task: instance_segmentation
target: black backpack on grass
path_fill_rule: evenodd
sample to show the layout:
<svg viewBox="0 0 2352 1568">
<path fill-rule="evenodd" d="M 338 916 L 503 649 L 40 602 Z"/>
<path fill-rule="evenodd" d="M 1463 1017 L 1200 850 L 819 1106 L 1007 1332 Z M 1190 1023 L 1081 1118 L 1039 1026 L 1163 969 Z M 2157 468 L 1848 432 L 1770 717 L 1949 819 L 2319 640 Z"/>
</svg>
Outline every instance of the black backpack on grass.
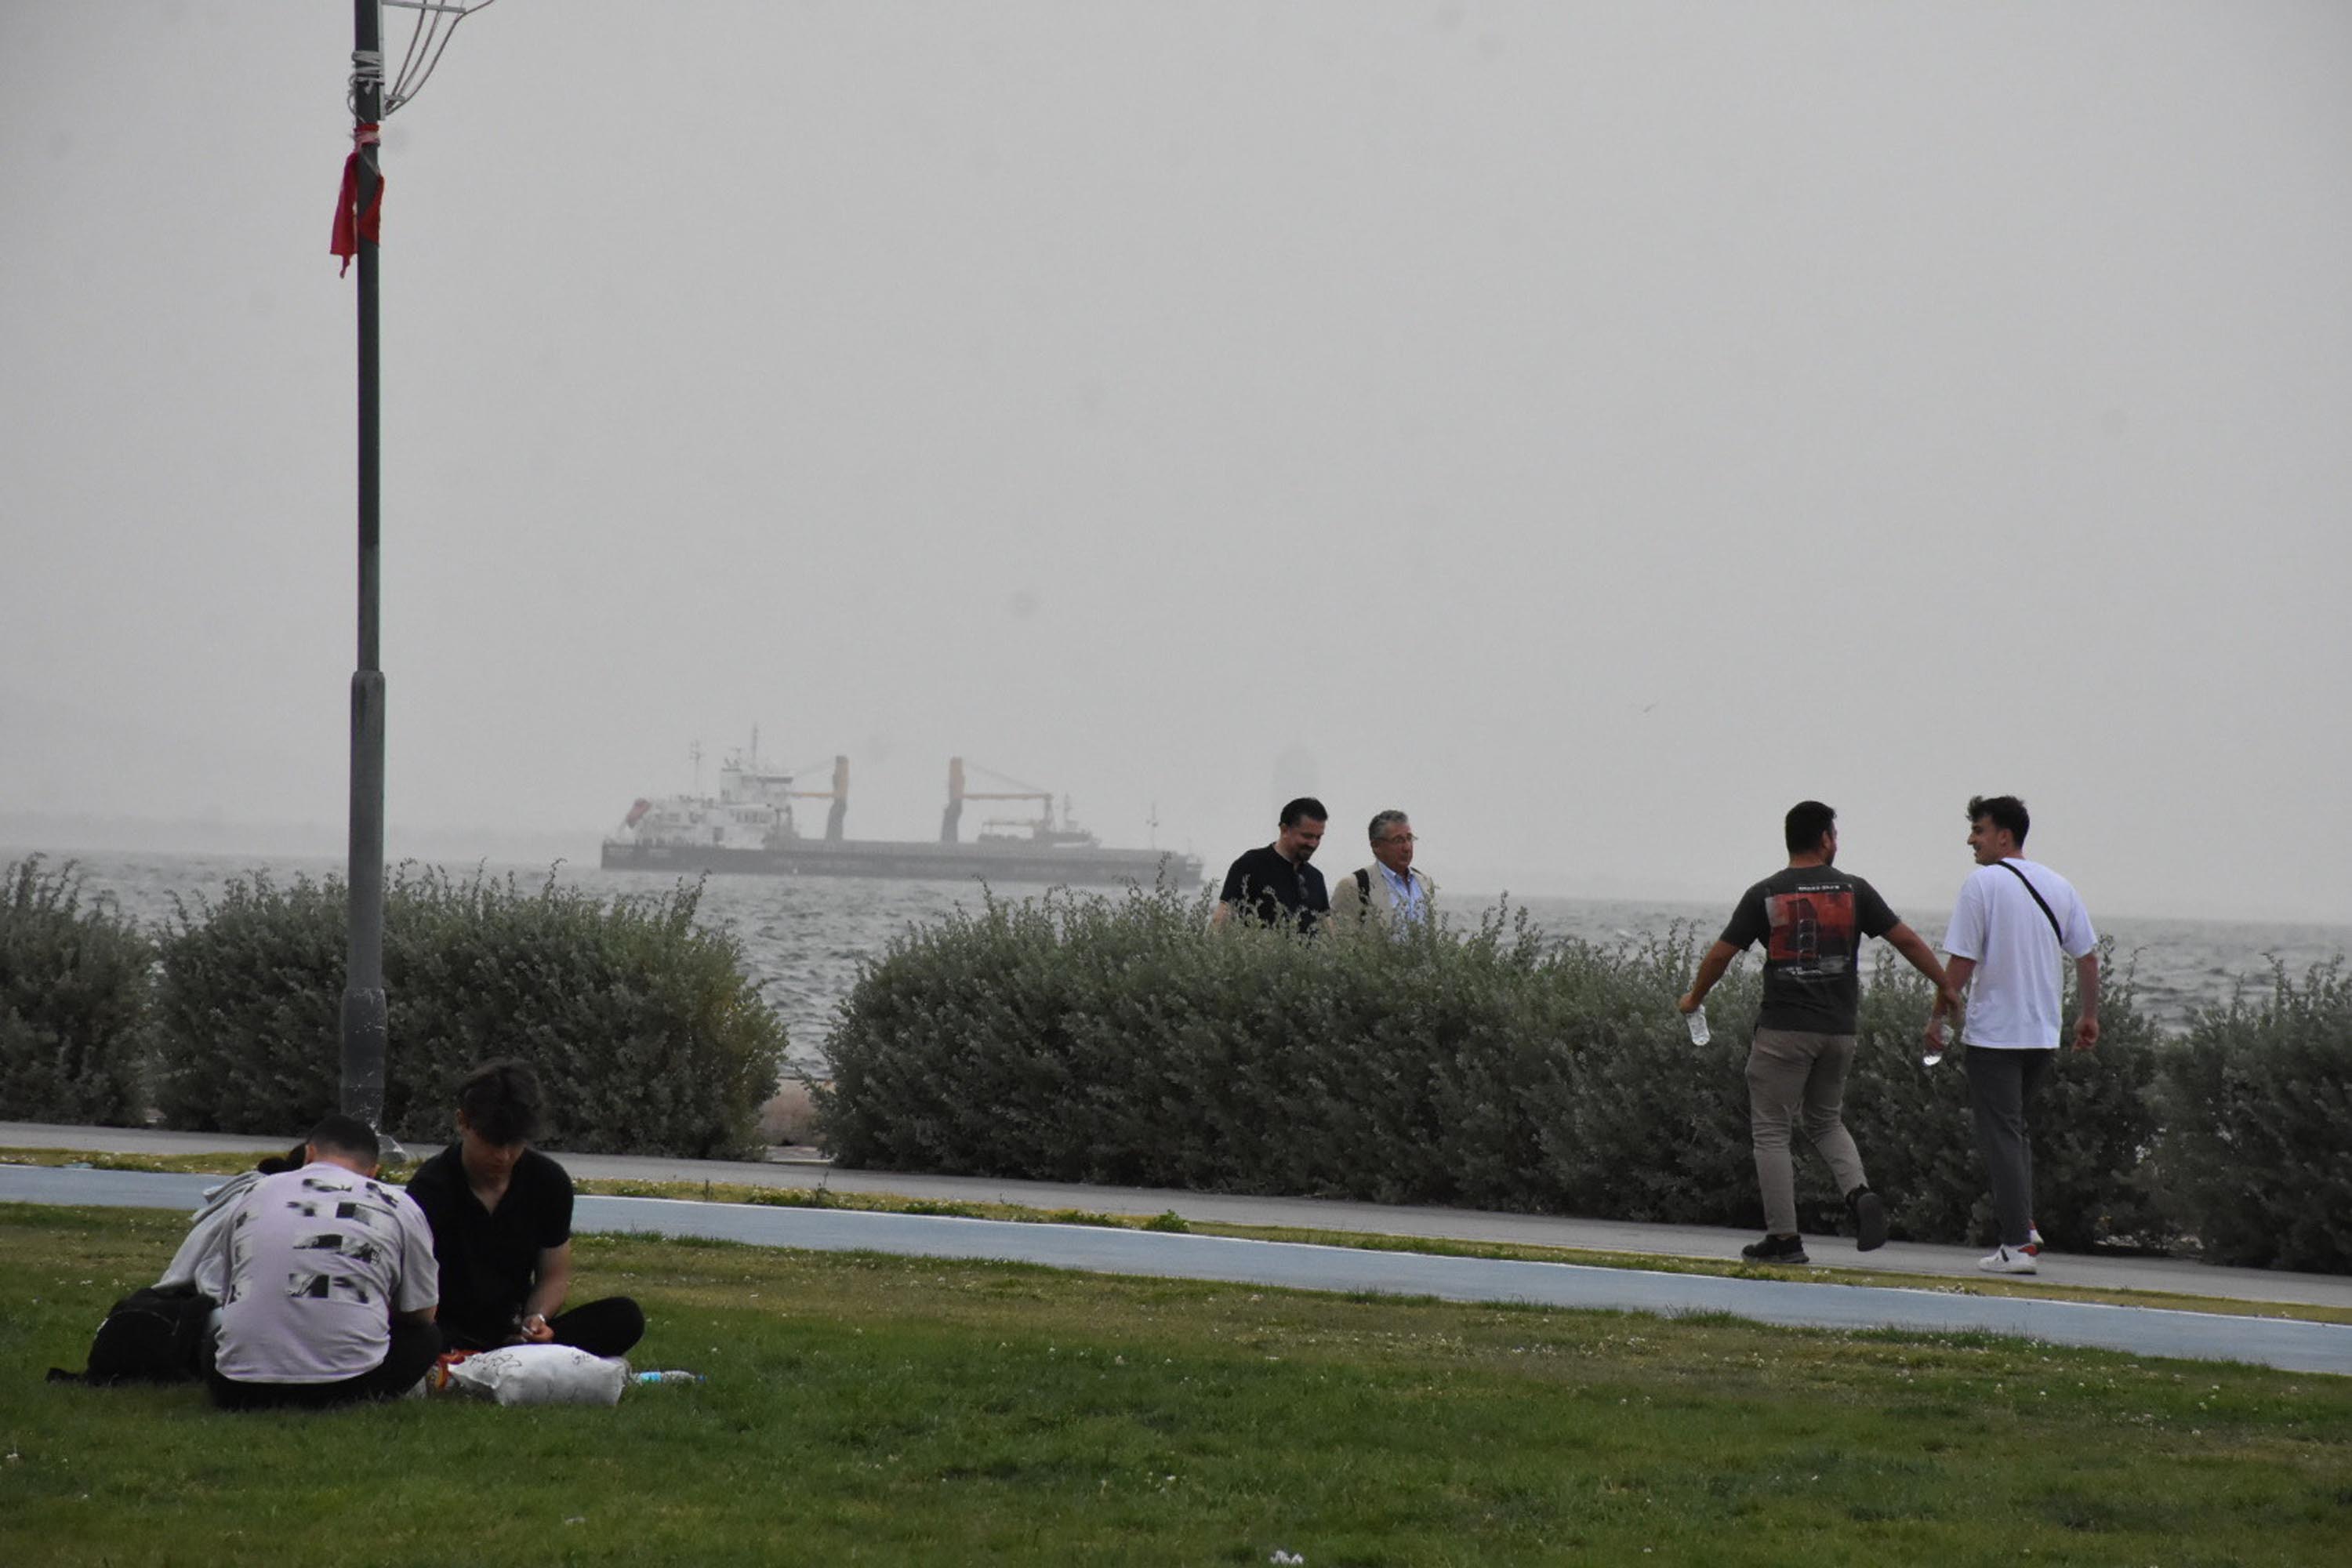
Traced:
<svg viewBox="0 0 2352 1568">
<path fill-rule="evenodd" d="M 83 1373 L 53 1367 L 47 1375 L 49 1382 L 79 1382 L 99 1385 L 140 1383 L 166 1384 L 194 1381 L 204 1375 L 209 1357 L 205 1353 L 211 1315 L 218 1303 L 190 1283 L 142 1287 L 115 1302 L 95 1335 Z"/>
</svg>

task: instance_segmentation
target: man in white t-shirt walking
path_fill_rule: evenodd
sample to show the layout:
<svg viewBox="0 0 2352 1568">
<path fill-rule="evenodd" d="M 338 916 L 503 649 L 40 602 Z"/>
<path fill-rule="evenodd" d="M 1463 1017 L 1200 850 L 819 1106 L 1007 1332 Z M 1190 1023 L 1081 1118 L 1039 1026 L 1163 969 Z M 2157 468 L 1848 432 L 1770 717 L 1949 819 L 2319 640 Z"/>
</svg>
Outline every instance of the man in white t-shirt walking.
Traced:
<svg viewBox="0 0 2352 1568">
<path fill-rule="evenodd" d="M 307 1138 L 304 1166 L 268 1176 L 252 1185 L 226 1231 L 225 1297 L 210 1389 L 216 1405 L 231 1409 L 284 1405 L 318 1406 L 399 1396 L 420 1382 L 442 1352 L 437 1326 L 438 1269 L 430 1230 L 422 1211 L 401 1189 L 374 1180 L 380 1159 L 378 1134 L 364 1122 L 339 1113 L 323 1119 Z"/>
<path fill-rule="evenodd" d="M 2021 854 L 2031 823 L 2023 801 L 2007 795 L 1969 801 L 1969 843 L 1979 867 L 1963 885 L 1943 942 L 1952 989 L 1967 994 L 1961 1037 L 1978 1142 L 1988 1169 L 2000 1233 L 1998 1247 L 1978 1267 L 1994 1274 L 2034 1274 L 2039 1238 L 2033 1232 L 2032 1154 L 2023 1107 L 2055 1058 L 2062 1026 L 2061 954 L 2074 961 L 2080 999 L 2073 1042 L 2077 1050 L 2091 1050 L 2099 1037 L 2097 937 L 2082 900 L 2064 878 Z M 1927 1028 L 1931 1048 L 1940 1050 L 1948 1001 L 1939 994 Z"/>
</svg>

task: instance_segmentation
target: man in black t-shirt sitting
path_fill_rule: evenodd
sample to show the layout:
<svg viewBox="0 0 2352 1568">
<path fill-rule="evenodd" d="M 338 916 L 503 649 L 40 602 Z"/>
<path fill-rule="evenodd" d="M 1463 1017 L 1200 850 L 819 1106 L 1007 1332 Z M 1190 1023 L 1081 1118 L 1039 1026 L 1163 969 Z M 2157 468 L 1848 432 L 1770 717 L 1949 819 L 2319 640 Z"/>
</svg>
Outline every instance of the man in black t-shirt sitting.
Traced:
<svg viewBox="0 0 2352 1568">
<path fill-rule="evenodd" d="M 541 1091 L 536 1074 L 524 1063 L 509 1060 L 485 1065 L 469 1076 L 457 1092 L 457 1140 L 419 1168 L 406 1189 L 430 1223 L 441 1279 L 440 1325 L 452 1350 L 478 1351 L 516 1343 L 562 1343 L 604 1356 L 620 1356 L 641 1339 L 646 1321 L 634 1300 L 614 1296 L 563 1311 L 571 1278 L 572 1180 L 558 1163 L 529 1146 L 541 1121 Z"/>
<path fill-rule="evenodd" d="M 1957 1001 L 1945 971 L 1929 946 L 1897 918 L 1866 880 L 1832 868 L 1837 848 L 1834 811 L 1817 801 L 1804 801 L 1789 810 L 1783 826 L 1789 867 L 1747 889 L 1678 1005 L 1685 1015 L 1695 1012 L 1737 955 L 1759 939 L 1766 943 L 1763 994 L 1747 1068 L 1751 1105 L 1751 1136 L 1768 1234 L 1742 1250 L 1753 1261 L 1808 1263 L 1797 1221 L 1790 1131 L 1800 1116 L 1807 1137 L 1829 1164 L 1856 1223 L 1858 1250 L 1873 1250 L 1886 1239 L 1884 1201 L 1869 1188 L 1859 1152 L 1842 1121 L 1843 1090 L 1856 1043 L 1859 950 L 1864 937 L 1884 937 L 1949 1000 Z"/>
<path fill-rule="evenodd" d="M 1223 926 L 1237 913 L 1246 913 L 1265 924 L 1290 923 L 1308 934 L 1331 908 L 1322 874 L 1308 863 L 1323 837 L 1328 814 L 1321 802 L 1309 796 L 1289 801 L 1281 810 L 1278 838 L 1271 845 L 1245 852 L 1230 866 L 1213 920 Z"/>
</svg>

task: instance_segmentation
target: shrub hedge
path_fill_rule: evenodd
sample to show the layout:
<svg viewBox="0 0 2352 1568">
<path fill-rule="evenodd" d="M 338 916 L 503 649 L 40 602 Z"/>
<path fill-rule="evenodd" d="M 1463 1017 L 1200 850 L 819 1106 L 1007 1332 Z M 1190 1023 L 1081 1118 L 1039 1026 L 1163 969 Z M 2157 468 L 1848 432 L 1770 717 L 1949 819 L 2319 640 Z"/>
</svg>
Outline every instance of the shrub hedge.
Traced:
<svg viewBox="0 0 2352 1568">
<path fill-rule="evenodd" d="M 605 900 L 554 882 L 527 892 L 514 882 L 403 867 L 386 889 L 384 962 L 390 1042 L 385 1122 L 399 1137 L 438 1142 L 450 1137 L 454 1087 L 468 1068 L 488 1057 L 518 1056 L 537 1067 L 549 1091 L 549 1140 L 573 1150 L 725 1157 L 755 1150 L 757 1108 L 772 1092 L 785 1042 L 781 1024 L 743 974 L 733 938 L 693 926 L 698 885 L 650 899 Z M 157 999 L 157 1106 L 168 1125 L 235 1131 L 279 1131 L 305 1125 L 338 1098 L 340 1010 L 346 965 L 345 889 L 336 879 L 279 886 L 260 874 L 232 882 L 218 899 L 181 904 L 163 938 Z"/>
<path fill-rule="evenodd" d="M 49 870 L 38 856 L 9 864 L 0 875 L 0 1118 L 119 1125 L 136 1121 L 142 1097 L 139 1074 L 142 1026 L 152 950 L 146 937 L 106 898 L 84 900 L 84 879 L 72 862 Z"/>
<path fill-rule="evenodd" d="M 2159 1086 L 2168 1125 L 2156 1163 L 2166 1204 L 2207 1256 L 2220 1262 L 2332 1271 L 2352 1269 L 2352 979 L 2340 958 L 2311 969 L 2300 984 L 2276 964 L 2267 991 L 2241 990 L 2227 1005 L 2200 1010 L 2185 1038 L 2165 1054 Z"/>
<path fill-rule="evenodd" d="M 1322 1195 L 1703 1224 L 1759 1225 L 1742 1066 L 1759 981 L 1742 963 L 1709 998 L 1715 1041 L 1693 1047 L 1672 1009 L 1706 939 L 1687 927 L 1609 947 L 1545 938 L 1503 910 L 1465 929 L 1305 942 L 1254 927 L 1208 931 L 1209 900 L 1161 890 L 985 904 L 897 938 L 843 1004 L 817 1103 L 841 1163 L 1045 1179 Z M 509 1053 L 535 1061 L 550 1086 L 553 1138 L 580 1150 L 715 1156 L 749 1152 L 785 1045 L 781 1026 L 743 975 L 733 939 L 693 927 L 698 888 L 609 904 L 581 891 L 402 868 L 387 892 L 388 1125 L 406 1139 L 444 1139 L 454 1082 L 478 1059 Z M 32 858 L 0 877 L 0 1117 L 121 1124 L 157 1110 L 170 1125 L 277 1133 L 302 1125 L 336 1099 L 346 895 L 336 879 L 279 886 L 257 872 L 145 934 L 66 867 Z M 2340 959 L 2200 1012 L 2185 1038 L 2160 1037 L 2109 954 L 2100 1051 L 2062 1055 L 2035 1110 L 2038 1222 L 2056 1246 L 2195 1244 L 2220 1262 L 2352 1271 L 2352 980 Z M 1958 1059 L 1931 1070 L 1916 1060 L 1927 986 L 1888 953 L 1867 979 L 1845 1114 L 1899 1237 L 1986 1240 L 1990 1223 Z M 1819 1160 L 1799 1154 L 1801 1220 L 1811 1234 L 1836 1231 L 1845 1216 Z"/>
<path fill-rule="evenodd" d="M 1546 938 L 1498 910 L 1472 929 L 1300 942 L 1276 930 L 1208 927 L 1209 899 L 1141 890 L 983 905 L 905 932 L 861 974 L 824 1052 L 834 1078 L 820 1100 L 826 1137 L 843 1165 L 1577 1214 L 1668 1223 L 1759 1226 L 1743 1065 L 1760 980 L 1743 962 L 1709 998 L 1714 1040 L 1694 1047 L 1674 1008 L 1706 939 L 1689 927 L 1611 947 Z M 1958 1058 L 1927 1070 L 1916 1056 L 1930 998 L 1925 983 L 1887 952 L 1867 978 L 1846 1116 L 1901 1237 L 1989 1241 L 1991 1223 Z M 2110 958 L 2099 1052 L 2063 1053 L 2036 1107 L 2037 1220 L 2054 1246 L 2161 1245 L 2168 1226 L 2147 1182 L 2161 1039 Z M 1819 1159 L 1799 1154 L 1801 1215 L 1809 1232 L 1834 1232 L 1847 1222 Z"/>
</svg>

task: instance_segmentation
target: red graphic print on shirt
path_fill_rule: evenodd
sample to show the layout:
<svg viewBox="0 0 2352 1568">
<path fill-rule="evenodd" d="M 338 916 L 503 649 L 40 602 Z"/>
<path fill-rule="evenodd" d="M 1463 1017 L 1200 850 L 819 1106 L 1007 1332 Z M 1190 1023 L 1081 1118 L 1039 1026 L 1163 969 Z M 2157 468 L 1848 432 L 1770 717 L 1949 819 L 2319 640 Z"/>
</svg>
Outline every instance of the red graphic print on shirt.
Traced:
<svg viewBox="0 0 2352 1568">
<path fill-rule="evenodd" d="M 1852 891 L 1844 888 L 1830 888 L 1769 896 L 1765 900 L 1769 928 L 1767 954 L 1769 961 L 1794 965 L 1798 974 L 1842 973 L 1849 967 L 1856 943 L 1856 919 Z"/>
</svg>

